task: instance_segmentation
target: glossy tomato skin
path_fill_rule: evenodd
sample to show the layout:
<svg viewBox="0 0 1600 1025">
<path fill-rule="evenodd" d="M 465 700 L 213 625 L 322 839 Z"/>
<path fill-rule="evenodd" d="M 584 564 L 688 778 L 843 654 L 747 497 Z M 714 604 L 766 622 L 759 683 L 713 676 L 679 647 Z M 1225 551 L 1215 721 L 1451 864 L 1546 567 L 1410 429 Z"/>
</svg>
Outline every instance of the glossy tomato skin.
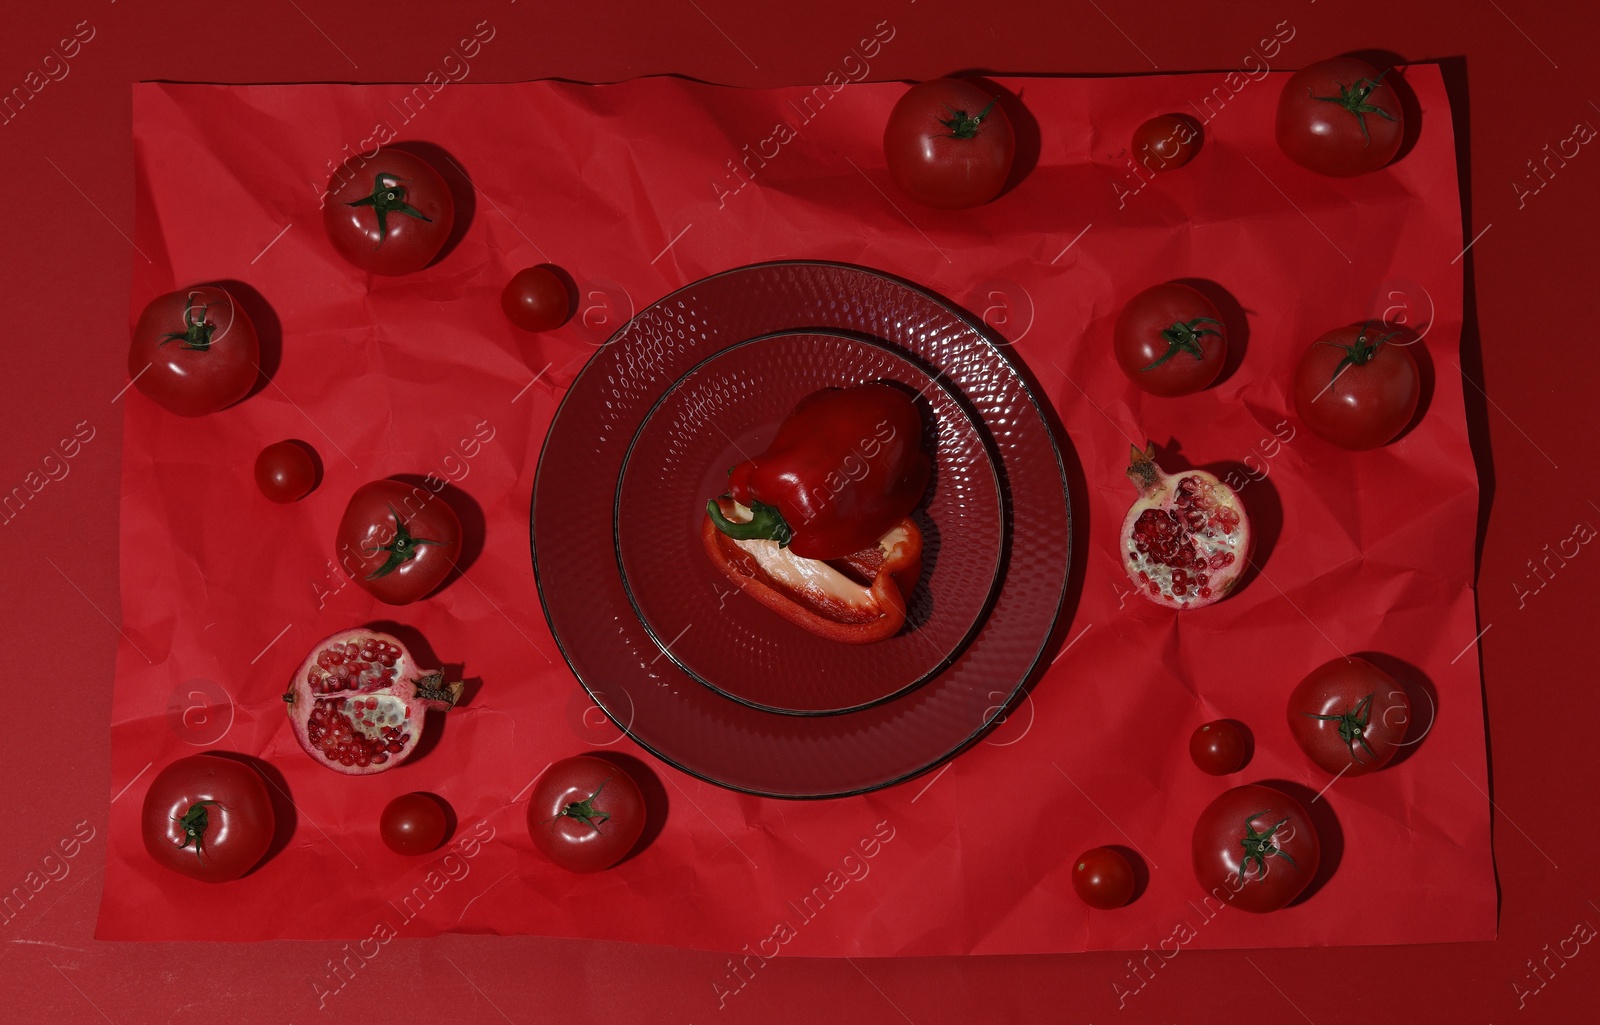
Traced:
<svg viewBox="0 0 1600 1025">
<path fill-rule="evenodd" d="M 509 320 L 519 328 L 532 332 L 549 331 L 561 326 L 571 313 L 572 298 L 566 284 L 554 270 L 544 265 L 522 269 L 510 279 L 502 293 L 501 302 L 503 311 Z"/>
<path fill-rule="evenodd" d="M 1132 155 L 1136 164 L 1153 172 L 1157 172 L 1175 169 L 1189 162 L 1198 151 L 1201 141 L 1201 130 L 1194 121 L 1183 115 L 1159 115 L 1144 122 L 1136 129 L 1132 138 Z"/>
<path fill-rule="evenodd" d="M 292 440 L 279 442 L 266 446 L 258 455 L 254 469 L 255 480 L 261 493 L 271 501 L 282 504 L 292 503 L 309 494 L 316 482 L 316 464 L 311 454 L 303 444 Z"/>
<path fill-rule="evenodd" d="M 259 378 L 259 339 L 251 321 L 226 290 L 212 286 L 199 286 L 159 296 L 146 306 L 135 326 L 128 358 L 129 374 L 138 390 L 169 411 L 187 417 L 203 416 L 230 406 L 246 396 Z"/>
<path fill-rule="evenodd" d="M 385 478 L 362 486 L 352 495 L 338 527 L 335 542 L 340 564 L 356 582 L 382 602 L 394 605 L 409 604 L 431 593 L 448 575 L 461 555 L 461 527 L 458 517 L 443 498 L 431 491 Z"/>
<path fill-rule="evenodd" d="M 1388 164 L 1398 151 L 1404 133 L 1403 112 L 1396 93 L 1387 83 L 1388 71 L 1383 76 L 1367 62 L 1350 58 L 1336 58 L 1315 63 L 1293 75 L 1285 85 L 1277 107 L 1276 136 L 1280 148 L 1291 160 L 1314 172 L 1333 177 L 1349 177 L 1372 172 Z"/>
<path fill-rule="evenodd" d="M 972 83 L 953 79 L 935 79 L 913 86 L 894 106 L 884 132 L 884 152 L 890 176 L 904 193 L 924 205 L 944 209 L 961 209 L 979 206 L 998 196 L 1010 173 L 1015 151 L 1015 139 L 1010 121 L 994 97 Z"/>
<path fill-rule="evenodd" d="M 1090 907 L 1105 910 L 1120 908 L 1131 900 L 1135 887 L 1135 878 L 1131 864 L 1121 852 L 1109 847 L 1099 847 L 1083 852 L 1074 863 L 1072 878 L 1074 888 L 1081 900 Z"/>
<path fill-rule="evenodd" d="M 1336 658 L 1311 671 L 1292 691 L 1287 706 L 1287 720 L 1291 735 L 1309 758 L 1327 772 L 1357 777 L 1387 765 L 1402 744 L 1411 718 L 1409 699 L 1395 678 L 1362 658 Z"/>
<path fill-rule="evenodd" d="M 1302 356 L 1292 385 L 1297 413 L 1313 433 L 1334 444 L 1353 451 L 1370 450 L 1391 442 L 1411 421 L 1420 399 L 1421 383 L 1416 361 L 1404 340 L 1413 337 L 1403 332 L 1385 330 L 1382 324 L 1338 328 L 1321 336 Z"/>
<path fill-rule="evenodd" d="M 1132 383 L 1155 396 L 1173 396 L 1189 394 L 1209 386 L 1219 374 L 1227 357 L 1226 329 L 1214 304 L 1194 288 L 1176 282 L 1159 284 L 1134 295 L 1123 308 L 1114 328 L 1114 351 L 1119 366 Z"/>
<path fill-rule="evenodd" d="M 1312 821 L 1300 802 L 1277 789 L 1257 784 L 1235 787 L 1218 796 L 1199 816 L 1192 838 L 1192 863 L 1197 880 L 1210 896 L 1246 911 L 1260 913 L 1276 910 L 1296 899 L 1315 875 L 1320 861 L 1320 843 Z"/>
<path fill-rule="evenodd" d="M 1198 726 L 1190 738 L 1189 748 L 1192 759 L 1198 768 L 1210 775 L 1221 776 L 1240 771 L 1248 759 L 1248 743 L 1244 734 L 1238 726 L 1227 720 L 1215 720 Z"/>
<path fill-rule="evenodd" d="M 270 795 L 260 773 L 243 762 L 213 754 L 201 754 L 177 759 L 158 772 L 145 796 L 141 820 L 144 845 L 152 858 L 164 867 L 205 882 L 226 882 L 239 878 L 256 866 L 267 852 L 276 826 Z"/>
<path fill-rule="evenodd" d="M 642 834 L 647 811 L 639 785 L 622 769 L 608 760 L 583 754 L 554 762 L 535 782 L 527 812 L 529 833 L 536 847 L 554 863 L 574 872 L 595 872 L 609 868 L 628 855 Z"/>
<path fill-rule="evenodd" d="M 449 237 L 454 222 L 455 204 L 448 185 L 434 167 L 422 158 L 404 150 L 384 148 L 372 159 L 356 156 L 344 162 L 330 180 L 323 204 L 324 228 L 335 250 L 354 266 L 379 275 L 404 275 L 421 269 L 434 260 Z"/>
<path fill-rule="evenodd" d="M 396 853 L 409 856 L 425 854 L 436 850 L 445 839 L 448 824 L 444 808 L 438 799 L 429 793 L 415 792 L 402 795 L 389 802 L 380 816 L 380 835 L 386 846 Z"/>
</svg>

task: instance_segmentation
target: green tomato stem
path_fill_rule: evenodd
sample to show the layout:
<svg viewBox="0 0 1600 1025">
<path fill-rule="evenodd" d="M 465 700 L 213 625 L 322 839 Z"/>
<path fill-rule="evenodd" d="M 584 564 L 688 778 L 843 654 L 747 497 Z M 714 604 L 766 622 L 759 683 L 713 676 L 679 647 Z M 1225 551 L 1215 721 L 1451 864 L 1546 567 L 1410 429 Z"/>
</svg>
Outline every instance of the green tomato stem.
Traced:
<svg viewBox="0 0 1600 1025">
<path fill-rule="evenodd" d="M 387 237 L 387 216 L 391 212 L 431 222 L 430 218 L 406 202 L 407 188 L 402 184 L 406 179 L 379 171 L 375 176 L 373 191 L 369 196 L 346 203 L 351 207 L 370 206 L 374 209 L 379 231 L 379 240 L 374 249 L 380 248 Z"/>
</svg>

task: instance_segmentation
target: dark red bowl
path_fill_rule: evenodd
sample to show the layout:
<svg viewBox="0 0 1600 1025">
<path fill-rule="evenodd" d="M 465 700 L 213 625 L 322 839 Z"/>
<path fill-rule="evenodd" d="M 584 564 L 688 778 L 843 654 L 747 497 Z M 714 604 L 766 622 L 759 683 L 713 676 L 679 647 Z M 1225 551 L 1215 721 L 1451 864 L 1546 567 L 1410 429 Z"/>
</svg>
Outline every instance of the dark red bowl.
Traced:
<svg viewBox="0 0 1600 1025">
<path fill-rule="evenodd" d="M 739 268 L 690 284 L 645 309 L 596 352 L 569 389 L 546 436 L 533 488 L 531 523 L 535 576 L 546 617 L 562 654 L 594 700 L 636 742 L 669 764 L 728 788 L 777 797 L 837 797 L 889 786 L 937 765 L 980 737 L 1037 670 L 1065 596 L 1070 560 L 1070 521 L 1062 461 L 1041 406 L 1005 353 L 958 309 L 920 288 L 872 270 L 840 264 L 785 262 Z M 614 554 L 614 500 L 628 447 L 656 403 L 680 378 L 711 355 L 756 337 L 786 331 L 830 331 L 886 340 L 922 361 L 988 432 L 1006 514 L 1000 582 L 977 632 L 944 670 L 902 695 L 857 711 L 825 716 L 780 714 L 741 704 L 701 684 L 661 652 L 629 602 Z"/>
<path fill-rule="evenodd" d="M 1004 525 L 999 487 L 982 431 L 952 394 L 908 356 L 882 342 L 823 332 L 788 332 L 756 338 L 717 352 L 678 379 L 646 416 L 627 454 L 616 494 L 615 539 L 617 559 L 630 600 L 661 653 L 706 686 L 754 707 L 794 714 L 837 714 L 884 701 L 924 681 L 951 661 L 976 629 L 991 598 L 1001 560 Z M 713 566 L 700 541 L 705 503 L 724 491 L 728 468 L 764 451 L 787 413 L 804 397 L 823 388 L 852 386 L 868 381 L 897 382 L 915 396 L 924 424 L 923 446 L 933 458 L 933 480 L 915 517 L 924 535 L 923 576 L 908 606 L 908 625 L 892 638 L 865 646 L 823 639 L 789 622 L 744 594 Z"/>
</svg>

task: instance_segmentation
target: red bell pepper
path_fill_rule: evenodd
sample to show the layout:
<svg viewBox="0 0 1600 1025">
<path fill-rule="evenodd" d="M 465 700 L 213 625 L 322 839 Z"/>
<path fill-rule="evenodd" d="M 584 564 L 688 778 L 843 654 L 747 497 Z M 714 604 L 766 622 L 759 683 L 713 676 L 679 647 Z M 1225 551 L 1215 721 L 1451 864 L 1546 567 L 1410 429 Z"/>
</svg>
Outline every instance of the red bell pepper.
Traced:
<svg viewBox="0 0 1600 1025">
<path fill-rule="evenodd" d="M 718 527 L 709 510 L 702 524 L 702 541 L 713 563 L 745 594 L 802 628 L 831 640 L 847 643 L 868 643 L 894 636 L 905 623 L 907 603 L 921 573 L 922 534 L 909 516 L 891 525 L 870 547 L 828 562 L 803 558 L 770 539 L 734 539 Z M 725 497 L 712 503 L 720 518 L 737 525 L 749 521 L 752 511 Z"/>
<path fill-rule="evenodd" d="M 912 397 L 887 383 L 870 383 L 846 389 L 830 388 L 809 395 L 798 404 L 780 426 L 773 442 L 763 454 L 730 469 L 727 496 L 753 512 L 748 522 L 733 522 L 724 517 L 715 500 L 707 504 L 707 516 L 723 533 L 735 540 L 768 539 L 804 558 L 820 560 L 843 559 L 872 546 L 919 503 L 929 480 L 930 460 L 921 447 L 922 423 Z"/>
</svg>

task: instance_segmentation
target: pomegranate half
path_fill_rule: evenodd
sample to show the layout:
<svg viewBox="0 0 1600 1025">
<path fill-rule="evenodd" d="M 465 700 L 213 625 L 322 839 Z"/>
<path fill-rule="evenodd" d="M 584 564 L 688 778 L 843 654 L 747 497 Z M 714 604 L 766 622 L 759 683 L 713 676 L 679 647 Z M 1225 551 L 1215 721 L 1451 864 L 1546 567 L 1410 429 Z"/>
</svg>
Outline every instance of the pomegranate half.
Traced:
<svg viewBox="0 0 1600 1025">
<path fill-rule="evenodd" d="M 426 711 L 451 709 L 459 699 L 464 685 L 459 682 L 446 683 L 440 671 L 418 668 L 404 645 L 392 635 L 360 627 L 334 634 L 315 645 L 296 673 L 284 697 L 298 742 L 315 760 L 338 772 L 354 775 L 378 773 L 394 767 L 408 757 L 417 745 Z"/>
<path fill-rule="evenodd" d="M 1211 605 L 1232 591 L 1249 562 L 1253 541 L 1249 518 L 1237 494 L 1207 471 L 1193 470 L 1174 475 L 1165 474 L 1154 461 L 1154 445 L 1142 452 L 1135 446 L 1127 473 L 1140 494 L 1126 514 L 1121 530 L 1121 561 L 1139 593 L 1154 603 L 1176 609 L 1191 609 Z"/>
</svg>

